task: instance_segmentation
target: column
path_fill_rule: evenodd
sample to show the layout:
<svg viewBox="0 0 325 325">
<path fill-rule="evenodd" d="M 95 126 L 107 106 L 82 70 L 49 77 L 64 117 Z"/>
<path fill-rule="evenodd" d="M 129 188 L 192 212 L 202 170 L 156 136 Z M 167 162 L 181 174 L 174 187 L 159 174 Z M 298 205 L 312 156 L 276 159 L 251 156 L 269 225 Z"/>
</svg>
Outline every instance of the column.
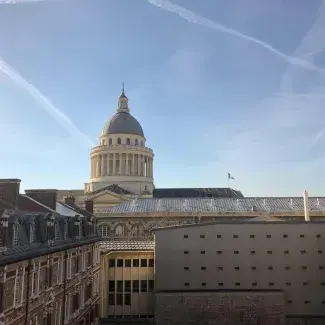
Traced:
<svg viewBox="0 0 325 325">
<path fill-rule="evenodd" d="M 106 175 L 109 175 L 110 173 L 109 167 L 110 161 L 110 154 L 107 154 L 107 163 L 106 167 L 107 171 Z"/>
<path fill-rule="evenodd" d="M 137 156 L 138 160 L 137 158 L 137 175 L 140 176 L 141 166 L 141 159 L 139 153 Z"/>
<path fill-rule="evenodd" d="M 126 153 L 126 168 L 125 166 L 126 172 L 125 173 L 126 175 L 130 175 L 129 166 L 129 155 L 130 154 Z"/>
<path fill-rule="evenodd" d="M 113 174 L 115 177 L 116 173 L 116 153 L 113 153 Z"/>
<path fill-rule="evenodd" d="M 131 175 L 134 175 L 135 173 L 135 155 L 134 154 L 130 155 L 132 156 L 131 171 Z"/>
<path fill-rule="evenodd" d="M 150 161 L 150 168 L 151 170 L 150 169 L 151 177 L 152 179 L 153 177 L 153 158 L 151 158 Z"/>
<path fill-rule="evenodd" d="M 151 158 L 149 158 L 149 177 L 151 178 L 152 177 L 151 172 Z"/>
<path fill-rule="evenodd" d="M 103 175 L 106 176 L 107 174 L 107 154 L 104 154 L 104 158 L 103 171 Z"/>
<path fill-rule="evenodd" d="M 96 162 L 96 177 L 100 176 L 99 175 L 99 155 L 97 155 L 95 156 Z"/>
<path fill-rule="evenodd" d="M 102 161 L 102 157 L 103 159 L 102 155 L 99 155 L 99 176 L 102 176 L 102 164 L 103 166 Z"/>
</svg>

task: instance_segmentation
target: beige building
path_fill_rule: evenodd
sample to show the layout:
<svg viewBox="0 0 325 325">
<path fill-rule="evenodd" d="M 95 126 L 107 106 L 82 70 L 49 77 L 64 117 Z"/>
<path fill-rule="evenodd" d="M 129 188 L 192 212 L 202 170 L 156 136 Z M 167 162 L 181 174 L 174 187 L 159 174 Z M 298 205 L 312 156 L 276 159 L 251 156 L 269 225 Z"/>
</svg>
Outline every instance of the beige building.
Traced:
<svg viewBox="0 0 325 325">
<path fill-rule="evenodd" d="M 155 230 L 155 282 L 156 303 L 155 316 L 156 324 L 192 324 L 191 320 L 200 319 L 202 324 L 211 324 L 214 318 L 220 324 L 325 324 L 325 222 L 283 221 L 257 221 L 253 220 L 243 222 L 223 222 L 172 227 Z M 165 276 L 173 273 L 172 277 Z"/>
<path fill-rule="evenodd" d="M 136 319 L 140 318 L 144 319 L 153 318 L 154 312 L 154 244 L 151 242 L 125 242 L 113 243 L 103 242 L 101 247 L 102 251 L 101 258 L 101 318 L 109 324 L 109 321 L 115 318 L 132 318 Z"/>
</svg>

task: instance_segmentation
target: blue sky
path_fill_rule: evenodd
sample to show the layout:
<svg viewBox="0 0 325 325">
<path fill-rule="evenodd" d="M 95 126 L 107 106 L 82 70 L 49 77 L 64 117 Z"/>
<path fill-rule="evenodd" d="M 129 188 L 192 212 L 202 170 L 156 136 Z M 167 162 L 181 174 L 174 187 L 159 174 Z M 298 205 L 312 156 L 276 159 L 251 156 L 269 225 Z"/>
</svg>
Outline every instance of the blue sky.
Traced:
<svg viewBox="0 0 325 325">
<path fill-rule="evenodd" d="M 318 0 L 226 0 L 176 0 L 172 3 L 161 0 L 136 0 L 61 0 L 16 4 L 2 4 L 0 0 L 0 76 L 1 150 L 0 169 L 2 178 L 22 178 L 22 188 L 82 188 L 89 177 L 89 138 L 95 143 L 106 120 L 114 114 L 118 95 L 124 81 L 132 113 L 142 123 L 148 144 L 155 152 L 155 183 L 157 187 L 227 187 L 227 172 L 236 177 L 231 185 L 249 196 L 300 196 L 305 188 L 313 195 L 324 195 L 325 137 L 322 132 L 325 125 L 325 53 L 325 39 L 322 34 L 325 28 L 325 2 Z M 39 97 L 41 93 L 55 105 L 50 108 Z M 29 87 L 27 82 L 35 86 L 39 93 Z"/>
</svg>

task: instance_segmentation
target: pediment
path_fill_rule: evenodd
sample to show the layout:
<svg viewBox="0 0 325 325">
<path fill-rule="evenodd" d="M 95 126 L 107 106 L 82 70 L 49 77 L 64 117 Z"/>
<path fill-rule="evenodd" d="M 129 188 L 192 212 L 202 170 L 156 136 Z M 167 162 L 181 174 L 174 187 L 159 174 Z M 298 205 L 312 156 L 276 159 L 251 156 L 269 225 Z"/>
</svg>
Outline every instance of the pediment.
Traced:
<svg viewBox="0 0 325 325">
<path fill-rule="evenodd" d="M 114 201 L 114 202 L 119 201 L 126 201 L 126 198 L 122 195 L 118 194 L 108 191 L 104 191 L 102 192 L 97 194 L 91 197 L 94 202 L 105 201 L 105 202 Z"/>
</svg>

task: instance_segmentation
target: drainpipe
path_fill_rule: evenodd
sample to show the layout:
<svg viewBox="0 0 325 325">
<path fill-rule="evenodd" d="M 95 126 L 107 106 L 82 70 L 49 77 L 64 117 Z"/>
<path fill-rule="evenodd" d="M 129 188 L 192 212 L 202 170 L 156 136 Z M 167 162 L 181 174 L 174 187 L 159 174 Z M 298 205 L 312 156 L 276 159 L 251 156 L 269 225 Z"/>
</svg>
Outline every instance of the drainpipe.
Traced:
<svg viewBox="0 0 325 325">
<path fill-rule="evenodd" d="M 28 262 L 27 280 L 27 291 L 26 298 L 25 315 L 25 325 L 28 325 L 29 311 L 29 302 L 30 292 L 29 288 L 30 288 L 31 266 L 31 259 L 29 259 Z"/>
<path fill-rule="evenodd" d="M 304 204 L 304 213 L 305 221 L 308 222 L 310 221 L 309 209 L 308 198 L 308 192 L 305 190 L 303 194 Z"/>
</svg>

